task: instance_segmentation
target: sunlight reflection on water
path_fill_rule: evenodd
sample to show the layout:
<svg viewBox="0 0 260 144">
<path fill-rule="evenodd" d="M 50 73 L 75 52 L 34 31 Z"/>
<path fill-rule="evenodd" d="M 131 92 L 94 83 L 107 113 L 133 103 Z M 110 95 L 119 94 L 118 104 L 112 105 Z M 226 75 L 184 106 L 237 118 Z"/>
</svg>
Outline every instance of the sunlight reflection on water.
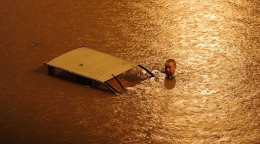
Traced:
<svg viewBox="0 0 260 144">
<path fill-rule="evenodd" d="M 146 143 L 260 143 L 260 138 L 259 124 L 260 120 L 260 88 L 260 68 L 259 49 L 260 23 L 259 0 L 153 0 L 142 1 L 138 0 L 126 0 L 120 1 L 108 0 L 104 1 L 66 0 L 53 3 L 49 0 L 35 1 L 24 0 L 22 4 L 9 1 L 2 1 L 0 16 L 3 20 L 0 28 L 1 42 L 0 49 L 3 54 L 0 64 L 4 69 L 1 73 L 1 111 L 0 122 L 1 127 L 0 136 L 0 141 L 6 143 Z M 127 88 L 127 92 L 117 96 L 94 89 L 83 87 L 73 83 L 48 76 L 41 61 L 49 60 L 80 45 L 81 45 L 139 63 L 151 70 L 156 77 L 148 79 L 133 87 Z M 177 62 L 178 75 L 173 83 L 165 80 L 165 76 L 162 72 L 164 61 L 169 58 L 174 58 Z"/>
<path fill-rule="evenodd" d="M 233 143 L 255 141 L 259 140 L 259 130 L 257 127 L 259 124 L 259 97 L 260 91 L 258 87 L 259 71 L 259 51 L 259 40 L 254 39 L 254 37 L 259 37 L 259 20 L 254 16 L 260 13 L 251 13 L 251 17 L 248 16 L 249 12 L 254 10 L 257 6 L 249 2 L 245 3 L 224 1 L 218 1 L 214 2 L 198 1 L 178 1 L 174 3 L 170 1 L 136 2 L 127 2 L 133 11 L 130 18 L 118 20 L 120 27 L 129 40 L 126 44 L 133 47 L 121 53 L 116 53 L 121 57 L 131 59 L 141 63 L 151 69 L 156 76 L 132 88 L 128 88 L 128 92 L 119 97 L 113 99 L 121 104 L 112 104 L 110 108 L 115 110 L 110 112 L 111 120 L 105 123 L 104 127 L 110 128 L 119 130 L 112 137 L 122 136 L 119 142 L 126 143 L 132 142 L 141 143 L 217 143 L 224 142 Z M 164 74 L 159 72 L 163 66 L 163 62 L 168 58 L 173 58 L 177 60 L 177 66 L 179 70 L 179 75 L 176 79 L 176 86 L 172 89 L 165 88 L 164 83 Z M 134 32 L 128 23 L 132 23 L 136 26 Z M 100 133 L 105 136 L 105 130 Z M 254 67 L 248 69 L 249 65 Z M 244 6 L 250 9 L 243 9 Z M 242 21 L 251 21 L 249 23 Z"/>
</svg>

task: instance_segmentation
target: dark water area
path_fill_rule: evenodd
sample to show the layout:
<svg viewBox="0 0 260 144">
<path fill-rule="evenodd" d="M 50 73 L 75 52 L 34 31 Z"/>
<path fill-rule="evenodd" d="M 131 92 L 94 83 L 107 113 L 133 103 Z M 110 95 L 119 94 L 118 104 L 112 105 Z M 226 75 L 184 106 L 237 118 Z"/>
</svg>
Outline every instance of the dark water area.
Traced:
<svg viewBox="0 0 260 144">
<path fill-rule="evenodd" d="M 260 143 L 260 8 L 260 1 L 256 0 L 218 0 L 214 1 L 198 0 L 160 0 L 156 1 L 124 0 L 116 1 L 108 0 L 100 1 L 80 0 L 72 1 L 68 0 L 55 2 L 48 0 L 39 1 L 31 0 L 11 1 L 1 1 L 0 8 L 0 65 L 2 69 L 0 73 L 0 143 L 136 143 Z M 139 63 L 151 70 L 156 77 L 144 81 L 133 87 L 127 88 L 127 92 L 119 95 L 86 87 L 76 83 L 48 75 L 47 67 L 43 64 L 64 53 L 77 48 L 81 45 Z M 169 58 L 174 58 L 177 62 L 178 75 L 173 83 L 165 80 L 165 75 L 159 72 L 163 69 L 164 61 Z"/>
</svg>

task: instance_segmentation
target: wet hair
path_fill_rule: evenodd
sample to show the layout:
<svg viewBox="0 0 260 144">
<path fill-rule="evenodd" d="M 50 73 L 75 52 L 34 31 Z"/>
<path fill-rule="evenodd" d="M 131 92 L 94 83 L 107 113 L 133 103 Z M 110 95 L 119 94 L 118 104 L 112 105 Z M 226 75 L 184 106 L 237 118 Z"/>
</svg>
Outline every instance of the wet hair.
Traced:
<svg viewBox="0 0 260 144">
<path fill-rule="evenodd" d="M 173 63 L 176 68 L 176 61 L 173 59 L 169 59 L 165 61 L 168 63 Z"/>
</svg>

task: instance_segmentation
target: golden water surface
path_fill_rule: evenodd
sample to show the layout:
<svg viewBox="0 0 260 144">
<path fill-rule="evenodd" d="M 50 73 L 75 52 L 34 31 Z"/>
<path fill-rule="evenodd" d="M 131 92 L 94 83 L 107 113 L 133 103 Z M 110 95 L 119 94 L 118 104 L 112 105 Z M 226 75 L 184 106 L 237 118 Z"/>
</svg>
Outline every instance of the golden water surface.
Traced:
<svg viewBox="0 0 260 144">
<path fill-rule="evenodd" d="M 260 8 L 260 1 L 256 0 L 149 0 L 122 0 L 118 1 L 106 0 L 65 0 L 56 2 L 49 0 L 19 0 L 1 1 L 0 8 L 0 64 L 1 68 L 0 77 L 0 143 L 124 143 L 158 143 L 162 144 L 173 143 L 260 143 Z M 48 75 L 47 68 L 42 64 L 54 58 L 81 45 L 142 64 L 153 72 L 156 77 L 148 79 L 133 87 L 128 88 L 126 93 L 117 95 L 84 86 Z M 159 72 L 163 69 L 164 61 L 169 58 L 174 58 L 177 62 L 178 75 L 176 79 L 175 88 L 171 87 L 172 82 L 164 79 L 165 75 Z"/>
</svg>

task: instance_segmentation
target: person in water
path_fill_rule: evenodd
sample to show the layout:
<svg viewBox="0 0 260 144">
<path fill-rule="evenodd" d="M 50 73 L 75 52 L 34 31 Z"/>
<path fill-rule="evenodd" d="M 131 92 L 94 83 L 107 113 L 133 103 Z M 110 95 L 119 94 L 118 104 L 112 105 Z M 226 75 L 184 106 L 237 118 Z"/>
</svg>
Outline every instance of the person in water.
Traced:
<svg viewBox="0 0 260 144">
<path fill-rule="evenodd" d="M 167 61 L 166 59 L 165 66 L 165 70 L 166 78 L 169 79 L 173 79 L 176 75 L 176 61 L 173 59 L 168 59 Z"/>
</svg>

